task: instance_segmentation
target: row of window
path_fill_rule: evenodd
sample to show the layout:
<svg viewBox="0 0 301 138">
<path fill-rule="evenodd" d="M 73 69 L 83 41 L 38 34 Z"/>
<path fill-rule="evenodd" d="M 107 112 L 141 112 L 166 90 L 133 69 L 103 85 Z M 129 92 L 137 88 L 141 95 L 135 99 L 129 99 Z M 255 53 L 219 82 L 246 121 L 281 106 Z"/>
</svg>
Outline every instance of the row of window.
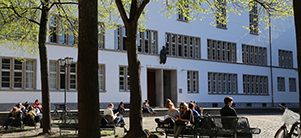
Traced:
<svg viewBox="0 0 301 138">
<path fill-rule="evenodd" d="M 215 6 L 216 9 L 214 14 L 216 18 L 216 27 L 218 28 L 227 29 L 227 12 L 226 7 L 227 9 L 227 4 L 226 0 L 217 0 Z M 258 6 L 256 2 L 254 1 L 255 2 L 251 2 L 249 6 L 249 26 L 250 34 L 256 34 L 256 36 L 259 32 L 258 23 Z M 188 18 L 184 16 L 185 13 L 187 17 L 190 14 L 186 12 L 181 9 L 178 9 L 177 21 L 178 20 L 188 22 L 189 20 Z M 182 7 L 188 8 L 190 6 L 186 5 Z"/>
<path fill-rule="evenodd" d="M 27 60 L 23 62 L 10 58 L 2 58 L 0 66 L 1 70 L 1 89 L 35 89 L 35 78 L 36 60 Z M 65 68 L 61 68 L 56 61 L 50 61 L 49 68 L 49 82 L 50 90 L 60 90 L 65 89 L 65 83 L 67 77 L 68 82 L 67 90 L 77 90 L 77 83 L 76 64 L 71 64 L 70 67 Z M 208 94 L 237 94 L 237 74 L 225 73 L 208 72 Z M 247 95 L 268 95 L 268 76 L 248 75 L 243 74 L 243 93 Z M 130 91 L 130 82 L 129 71 L 127 66 L 119 66 L 119 91 Z M 199 93 L 198 71 L 187 71 L 187 93 Z M 105 65 L 99 65 L 98 69 L 99 91 L 105 91 Z M 285 77 L 277 77 L 277 83 L 278 91 L 285 91 Z M 296 92 L 296 78 L 289 78 L 289 92 Z"/>
<path fill-rule="evenodd" d="M 200 47 L 201 40 L 199 37 L 195 37 L 177 34 L 165 33 L 166 52 L 168 56 L 180 57 L 197 59 L 201 59 L 200 52 Z M 208 60 L 226 62 L 230 62 L 235 63 L 237 60 L 237 52 L 236 43 L 216 40 L 207 39 L 207 56 Z M 244 64 L 263 65 L 267 65 L 267 48 L 263 47 L 242 44 L 242 61 Z M 158 32 L 151 30 L 146 30 L 143 32 L 139 32 L 137 36 L 137 47 L 139 53 L 158 54 Z M 50 27 L 51 33 L 49 41 L 54 43 L 67 44 L 74 44 L 75 42 L 74 35 L 69 34 L 59 33 L 58 27 L 58 21 L 56 17 L 52 17 Z M 126 31 L 124 27 L 118 27 L 115 31 L 115 50 L 127 50 L 125 43 L 127 38 Z M 279 50 L 278 53 L 279 66 L 285 68 L 293 68 L 293 56 L 292 51 L 283 50 Z M 104 48 L 105 40 L 104 35 L 103 24 L 100 23 L 98 28 L 99 32 L 98 36 L 99 40 L 98 44 L 99 48 Z"/>
<path fill-rule="evenodd" d="M 285 92 L 285 77 L 277 77 L 277 87 L 279 92 Z M 296 85 L 296 78 L 289 78 L 289 91 L 291 92 L 295 92 L 297 91 L 296 88 L 297 90 Z"/>
</svg>

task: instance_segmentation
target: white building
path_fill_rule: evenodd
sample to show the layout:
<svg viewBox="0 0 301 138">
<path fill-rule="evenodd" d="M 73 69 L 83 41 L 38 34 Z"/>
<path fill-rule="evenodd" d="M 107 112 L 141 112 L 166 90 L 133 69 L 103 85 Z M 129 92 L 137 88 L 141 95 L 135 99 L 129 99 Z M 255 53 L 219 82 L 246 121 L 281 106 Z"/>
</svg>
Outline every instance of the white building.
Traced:
<svg viewBox="0 0 301 138">
<path fill-rule="evenodd" d="M 209 16 L 202 21 L 187 22 L 183 17 L 176 15 L 168 18 L 159 13 L 160 9 L 157 2 L 152 2 L 146 7 L 149 11 L 150 19 L 146 21 L 147 31 L 140 33 L 138 40 L 139 58 L 142 64 L 141 73 L 142 99 L 149 99 L 152 106 L 163 107 L 168 97 L 175 103 L 183 101 L 197 101 L 198 105 L 205 107 L 222 107 L 224 96 L 230 96 L 234 98 L 235 107 L 271 107 L 280 103 L 284 103 L 288 106 L 297 107 L 299 99 L 297 60 L 296 39 L 293 18 L 288 18 L 284 20 L 271 20 L 272 24 L 276 26 L 266 30 L 264 25 L 258 25 L 262 33 L 257 33 L 255 29 L 250 31 L 242 27 L 250 24 L 249 13 L 245 12 L 241 16 L 230 13 L 228 24 L 215 26 L 209 25 L 212 20 Z M 105 30 L 107 35 L 99 37 L 106 43 L 100 45 L 98 59 L 99 67 L 99 96 L 101 108 L 105 108 L 109 102 L 118 103 L 122 101 L 126 104 L 130 102 L 130 96 L 127 69 L 128 62 L 126 52 L 123 47 L 123 42 L 126 38 L 123 28 L 114 30 Z M 26 62 L 21 63 L 13 58 L 21 53 L 1 48 L 0 63 L 1 78 L 0 89 L 0 110 L 8 110 L 19 101 L 33 103 L 36 98 L 41 99 L 40 61 L 38 57 L 31 57 L 22 52 L 22 56 L 28 57 Z M 48 37 L 47 43 L 49 64 L 49 71 L 51 103 L 64 103 L 64 86 L 65 82 L 64 71 L 60 71 L 57 60 L 63 57 L 70 56 L 74 58 L 74 62 L 68 70 L 68 84 L 67 101 L 69 109 L 77 109 L 77 96 L 76 71 L 77 49 L 73 47 L 73 36 L 63 36 L 53 35 Z M 166 64 L 160 64 L 159 52 L 166 45 L 168 54 Z"/>
</svg>

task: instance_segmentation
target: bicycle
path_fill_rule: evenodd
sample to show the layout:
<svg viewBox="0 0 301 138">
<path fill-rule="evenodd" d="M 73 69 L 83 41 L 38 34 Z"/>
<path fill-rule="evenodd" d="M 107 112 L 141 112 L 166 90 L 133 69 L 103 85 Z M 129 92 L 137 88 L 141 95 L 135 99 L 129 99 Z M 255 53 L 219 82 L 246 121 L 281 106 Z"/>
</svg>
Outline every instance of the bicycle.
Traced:
<svg viewBox="0 0 301 138">
<path fill-rule="evenodd" d="M 69 111 L 67 110 L 65 110 L 65 105 L 63 104 L 54 104 L 55 108 L 55 110 L 53 112 L 51 116 L 53 120 L 63 120 L 67 117 L 73 114 Z M 57 110 L 62 110 L 62 112 L 60 112 Z"/>
<path fill-rule="evenodd" d="M 283 109 L 284 111 L 284 112 L 282 116 L 282 120 L 284 123 L 277 131 L 274 137 L 275 138 L 300 138 L 300 115 L 287 108 L 280 104 L 278 105 L 282 111 Z M 288 131 L 289 130 L 291 131 Z"/>
</svg>

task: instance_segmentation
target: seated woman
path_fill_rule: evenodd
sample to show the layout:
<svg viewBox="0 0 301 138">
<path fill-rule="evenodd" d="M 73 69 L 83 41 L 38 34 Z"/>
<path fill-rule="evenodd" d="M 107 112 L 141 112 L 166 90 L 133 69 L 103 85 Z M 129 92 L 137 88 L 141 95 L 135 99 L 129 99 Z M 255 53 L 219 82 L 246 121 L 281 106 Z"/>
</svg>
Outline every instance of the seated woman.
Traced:
<svg viewBox="0 0 301 138">
<path fill-rule="evenodd" d="M 145 102 L 143 104 L 143 111 L 147 111 L 147 112 L 152 114 L 156 114 L 156 113 L 150 106 L 148 102 L 149 102 L 149 100 L 145 100 Z"/>
<path fill-rule="evenodd" d="M 40 100 L 36 99 L 32 106 L 36 106 L 35 105 L 39 108 L 41 109 L 39 110 L 42 110 L 42 106 L 39 101 Z"/>
<path fill-rule="evenodd" d="M 177 120 L 174 127 L 174 137 L 177 138 L 178 138 L 181 133 L 183 128 L 185 127 L 186 123 L 193 123 L 194 121 L 194 117 L 192 111 L 190 110 L 185 102 L 182 102 L 180 105 L 180 116 L 179 116 L 176 118 Z"/>
<path fill-rule="evenodd" d="M 175 120 L 176 122 L 176 117 L 180 115 L 179 112 L 174 106 L 173 102 L 169 99 L 167 99 L 166 108 L 168 108 L 167 114 L 164 118 L 164 120 L 162 120 L 158 118 L 155 119 L 155 122 L 157 122 L 159 127 L 164 127 L 165 123 L 168 127 L 173 127 L 174 125 Z"/>
<path fill-rule="evenodd" d="M 119 115 L 123 115 L 125 113 L 124 104 L 125 103 L 121 102 L 120 103 L 116 111 L 117 112 L 119 112 L 118 116 Z"/>
<path fill-rule="evenodd" d="M 17 107 L 19 111 L 24 112 L 25 108 L 20 101 L 16 106 Z"/>
<path fill-rule="evenodd" d="M 12 109 L 13 110 L 9 112 L 9 114 L 8 119 L 7 117 L 2 127 L 1 126 L 1 130 L 2 128 L 3 130 L 5 125 L 5 128 L 4 132 L 6 132 L 8 128 L 8 124 L 11 123 L 15 122 L 18 123 L 20 122 L 17 122 L 21 120 L 21 113 L 18 109 L 17 107 L 13 107 Z"/>
</svg>

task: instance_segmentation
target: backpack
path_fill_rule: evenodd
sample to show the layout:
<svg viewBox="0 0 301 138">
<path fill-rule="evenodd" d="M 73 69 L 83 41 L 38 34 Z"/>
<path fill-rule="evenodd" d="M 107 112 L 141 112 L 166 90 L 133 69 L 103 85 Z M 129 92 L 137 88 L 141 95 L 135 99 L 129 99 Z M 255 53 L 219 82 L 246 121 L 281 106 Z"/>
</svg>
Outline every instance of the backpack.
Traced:
<svg viewBox="0 0 301 138">
<path fill-rule="evenodd" d="M 201 128 L 210 129 L 216 127 L 216 126 L 213 119 L 209 114 L 205 114 L 199 123 L 199 127 Z"/>
</svg>

